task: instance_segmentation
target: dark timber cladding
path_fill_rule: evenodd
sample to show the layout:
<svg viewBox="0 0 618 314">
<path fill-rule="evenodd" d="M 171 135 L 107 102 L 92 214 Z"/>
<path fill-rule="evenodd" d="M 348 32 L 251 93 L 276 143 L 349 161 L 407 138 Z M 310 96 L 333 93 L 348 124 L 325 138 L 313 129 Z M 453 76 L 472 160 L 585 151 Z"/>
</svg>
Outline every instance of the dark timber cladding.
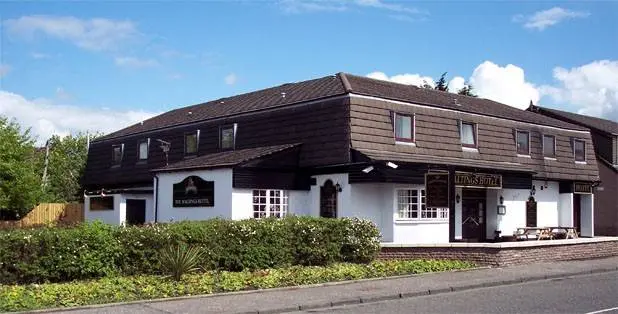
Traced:
<svg viewBox="0 0 618 314">
<path fill-rule="evenodd" d="M 489 117 L 461 112 L 421 106 L 413 106 L 390 101 L 357 97 L 352 97 L 350 101 L 350 127 L 351 145 L 353 149 L 366 150 L 461 159 L 515 164 L 520 164 L 534 171 L 534 178 L 561 180 L 598 181 L 598 169 L 591 138 L 588 131 L 571 131 L 554 127 L 549 128 L 539 125 Z M 392 120 L 393 112 L 415 115 L 416 124 L 416 146 L 406 145 L 395 145 Z M 462 151 L 458 125 L 460 120 L 476 123 L 478 130 L 478 153 Z M 515 129 L 527 130 L 531 132 L 530 147 L 530 157 L 518 157 L 515 142 Z M 544 159 L 541 138 L 543 134 L 555 135 L 556 139 L 556 160 Z M 579 138 L 586 141 L 586 164 L 574 163 L 572 138 Z M 460 98 L 460 102 L 465 102 L 467 98 Z M 506 106 L 497 103 L 496 106 Z M 426 163 L 432 163 L 429 158 Z"/>
</svg>

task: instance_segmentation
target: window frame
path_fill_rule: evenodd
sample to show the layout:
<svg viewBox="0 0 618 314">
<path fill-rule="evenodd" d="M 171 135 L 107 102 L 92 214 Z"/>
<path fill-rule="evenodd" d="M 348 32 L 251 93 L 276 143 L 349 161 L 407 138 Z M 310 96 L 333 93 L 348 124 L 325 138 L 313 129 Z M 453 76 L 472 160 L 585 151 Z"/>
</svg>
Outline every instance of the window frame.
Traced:
<svg viewBox="0 0 618 314">
<path fill-rule="evenodd" d="M 531 132 L 527 130 L 517 129 L 515 129 L 515 140 L 516 152 L 518 156 L 530 156 L 531 152 Z M 518 141 L 520 132 L 521 133 L 526 133 L 527 135 L 527 149 L 525 152 L 521 151 L 520 150 L 518 146 L 519 142 Z"/>
<path fill-rule="evenodd" d="M 219 149 L 222 150 L 235 150 L 236 146 L 235 144 L 236 140 L 236 136 L 237 124 L 230 124 L 228 125 L 223 125 L 219 127 Z M 228 130 L 226 129 L 231 129 L 232 131 L 232 143 L 231 147 L 227 147 L 227 148 L 223 147 L 223 139 L 222 135 L 224 130 Z"/>
<path fill-rule="evenodd" d="M 113 144 L 112 147 L 112 167 L 120 167 L 122 163 L 124 156 L 124 144 L 120 143 L 122 144 Z M 119 148 L 120 150 L 120 156 L 119 160 L 117 160 L 115 159 L 116 155 L 115 152 L 116 148 Z"/>
<path fill-rule="evenodd" d="M 193 132 L 185 132 L 184 135 L 184 156 L 187 157 L 193 157 L 198 155 L 199 147 L 199 143 L 200 131 L 199 129 Z M 187 151 L 187 137 L 191 135 L 195 135 L 196 139 L 196 143 L 195 152 L 189 153 Z"/>
<path fill-rule="evenodd" d="M 404 114 L 396 112 L 394 112 L 393 127 L 393 132 L 396 144 L 397 142 L 401 143 L 405 143 L 409 144 L 410 143 L 414 144 L 416 139 L 416 127 L 415 114 Z M 411 138 L 399 137 L 398 138 L 397 131 L 397 120 L 398 116 L 404 117 L 406 118 L 410 118 L 411 126 Z"/>
<path fill-rule="evenodd" d="M 556 152 L 557 146 L 556 141 L 556 137 L 555 135 L 547 134 L 543 134 L 542 137 L 542 149 L 543 155 L 545 158 L 554 159 L 556 158 Z M 545 151 L 545 138 L 548 137 L 553 138 L 553 155 L 547 155 Z"/>
<path fill-rule="evenodd" d="M 115 199 L 113 195 L 108 195 L 104 196 L 90 196 L 89 199 L 89 203 L 88 210 L 91 211 L 114 211 L 115 209 Z M 92 206 L 93 202 L 91 201 L 94 199 L 102 199 L 104 198 L 111 198 L 111 208 L 105 207 L 107 208 L 99 208 L 93 209 Z"/>
<path fill-rule="evenodd" d="M 137 158 L 138 162 L 144 162 L 148 160 L 149 156 L 150 138 L 145 138 L 147 139 L 140 140 L 138 141 L 137 146 Z M 140 149 L 142 144 L 146 144 L 146 154 L 145 158 L 142 158 L 141 153 L 141 149 Z"/>
<path fill-rule="evenodd" d="M 395 201 L 396 221 L 401 222 L 425 222 L 430 223 L 432 222 L 441 223 L 449 221 L 449 208 L 430 208 L 426 207 L 426 193 L 424 187 L 401 187 L 399 188 L 395 188 L 395 195 L 394 193 Z M 407 197 L 410 199 L 413 197 L 411 192 L 416 191 L 417 202 L 415 203 L 410 201 L 406 203 L 409 208 L 403 211 L 400 209 L 400 205 L 405 203 L 400 202 L 401 195 L 399 193 L 403 191 L 408 193 Z M 411 209 L 413 205 L 417 206 L 416 210 Z M 435 217 L 429 217 L 433 213 L 435 213 Z M 412 214 L 416 211 L 416 217 Z"/>
<path fill-rule="evenodd" d="M 572 140 L 573 154 L 574 161 L 577 163 L 586 163 L 587 159 L 586 158 L 586 141 L 582 139 L 577 138 L 573 138 Z M 581 142 L 583 145 L 583 160 L 578 160 L 577 157 L 576 149 L 575 144 L 577 142 Z"/>
<path fill-rule="evenodd" d="M 279 219 L 283 218 L 287 216 L 289 212 L 289 191 L 280 189 L 252 189 L 252 219 L 260 219 L 274 217 Z M 256 206 L 264 206 L 264 211 L 260 210 L 256 210 Z M 257 192 L 264 192 L 264 196 L 254 194 Z M 279 210 L 273 210 L 272 206 L 279 206 Z M 264 203 L 262 203 L 260 199 L 256 203 L 256 197 L 259 199 L 264 198 Z M 279 192 L 279 196 L 273 195 L 272 196 L 272 192 Z M 279 200 L 279 203 L 272 201 L 274 200 Z"/>
<path fill-rule="evenodd" d="M 459 120 L 459 124 L 460 142 L 463 148 L 464 147 L 469 148 L 478 149 L 478 128 L 477 123 L 465 121 L 463 120 Z M 464 124 L 469 125 L 471 125 L 473 129 L 473 136 L 474 144 L 468 144 L 463 142 L 463 128 Z"/>
</svg>

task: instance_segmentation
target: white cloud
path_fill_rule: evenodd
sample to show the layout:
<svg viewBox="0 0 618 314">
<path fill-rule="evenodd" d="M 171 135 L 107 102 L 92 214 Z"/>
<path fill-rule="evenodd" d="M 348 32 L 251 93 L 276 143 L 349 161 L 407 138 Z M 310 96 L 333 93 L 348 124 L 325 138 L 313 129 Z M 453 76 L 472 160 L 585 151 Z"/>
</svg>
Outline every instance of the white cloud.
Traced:
<svg viewBox="0 0 618 314">
<path fill-rule="evenodd" d="M 352 7 L 361 8 L 370 8 L 395 13 L 390 15 L 391 18 L 402 21 L 413 21 L 420 20 L 415 17 L 428 14 L 416 8 L 403 5 L 398 3 L 388 2 L 381 0 L 293 0 L 280 0 L 278 3 L 279 7 L 284 13 L 289 14 L 311 13 L 318 12 L 340 12 L 349 11 Z"/>
<path fill-rule="evenodd" d="M 0 114 L 15 119 L 25 128 L 30 127 L 33 135 L 37 136 L 39 145 L 43 143 L 54 134 L 61 135 L 73 134 L 79 132 L 99 132 L 109 133 L 146 119 L 153 116 L 153 113 L 142 111 L 121 111 L 105 109 L 92 109 L 58 104 L 51 100 L 43 99 L 29 100 L 17 94 L 0 90 Z"/>
<path fill-rule="evenodd" d="M 0 78 L 4 77 L 11 69 L 9 65 L 0 63 Z"/>
<path fill-rule="evenodd" d="M 410 74 L 408 73 L 395 75 L 390 77 L 383 72 L 376 71 L 371 73 L 367 74 L 367 77 L 387 81 L 403 84 L 409 85 L 422 86 L 425 82 L 433 87 L 434 81 L 432 77 L 428 76 L 422 76 L 418 74 Z"/>
<path fill-rule="evenodd" d="M 231 73 L 226 76 L 225 76 L 224 80 L 225 84 L 229 85 L 233 85 L 237 83 L 238 79 L 235 73 Z"/>
<path fill-rule="evenodd" d="M 415 14 L 422 13 L 418 9 L 405 6 L 395 3 L 387 3 L 381 0 L 356 0 L 355 3 L 360 6 L 377 8 L 395 12 L 406 13 L 411 14 Z"/>
<path fill-rule="evenodd" d="M 522 109 L 527 108 L 531 100 L 536 104 L 540 98 L 540 94 L 535 85 L 525 80 L 524 70 L 516 65 L 509 64 L 502 67 L 490 61 L 486 61 L 475 68 L 469 80 L 470 83 L 473 87 L 475 92 L 481 97 L 489 99 Z"/>
<path fill-rule="evenodd" d="M 466 86 L 466 83 L 464 78 L 460 76 L 457 76 L 455 77 L 449 81 L 448 85 L 449 91 L 454 92 L 458 92 L 458 91 Z"/>
<path fill-rule="evenodd" d="M 578 11 L 574 11 L 558 7 L 554 7 L 547 10 L 535 12 L 534 14 L 527 16 L 521 15 L 517 15 L 512 19 L 516 22 L 523 23 L 524 28 L 535 29 L 541 31 L 548 27 L 553 26 L 568 19 L 583 18 L 590 16 L 589 12 Z"/>
<path fill-rule="evenodd" d="M 123 43 L 136 37 L 139 33 L 134 23 L 126 20 L 114 20 L 102 18 L 82 19 L 70 16 L 61 16 L 32 15 L 28 16 L 23 16 L 19 18 L 6 20 L 5 24 L 9 33 L 13 35 L 31 38 L 37 33 L 41 33 L 49 37 L 67 41 L 81 48 L 95 51 L 108 50 L 113 50 Z"/>
<path fill-rule="evenodd" d="M 568 69 L 557 67 L 553 69 L 553 77 L 558 82 L 558 86 L 541 86 L 540 90 L 543 95 L 549 97 L 557 104 L 568 104 L 577 109 L 579 113 L 605 118 L 612 119 L 618 121 L 618 60 L 602 60 L 592 62 L 588 64 Z"/>
<path fill-rule="evenodd" d="M 284 13 L 289 14 L 309 13 L 316 12 L 339 12 L 347 10 L 347 7 L 343 1 L 335 1 L 313 0 L 281 0 L 278 4 L 280 8 Z"/>
<path fill-rule="evenodd" d="M 51 58 L 51 55 L 43 53 L 36 52 L 32 52 L 34 53 L 31 53 L 31 57 L 38 60 L 41 59 L 47 59 Z"/>
<path fill-rule="evenodd" d="M 158 66 L 160 64 L 154 59 L 143 59 L 132 57 L 116 57 L 114 60 L 116 65 L 120 67 L 131 68 L 145 68 Z"/>
<path fill-rule="evenodd" d="M 168 76 L 169 79 L 174 80 L 179 80 L 183 78 L 182 74 L 178 73 L 173 73 Z"/>
</svg>

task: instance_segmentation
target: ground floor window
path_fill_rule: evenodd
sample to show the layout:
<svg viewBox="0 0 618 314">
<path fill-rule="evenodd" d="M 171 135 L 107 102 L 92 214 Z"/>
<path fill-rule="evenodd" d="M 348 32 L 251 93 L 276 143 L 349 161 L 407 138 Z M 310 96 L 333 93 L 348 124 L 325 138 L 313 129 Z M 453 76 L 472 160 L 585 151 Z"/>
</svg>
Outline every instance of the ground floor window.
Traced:
<svg viewBox="0 0 618 314">
<path fill-rule="evenodd" d="M 277 190 L 261 189 L 259 190 L 253 190 L 253 217 L 258 218 L 275 217 L 280 218 L 285 217 L 288 211 L 288 191 L 282 190 Z"/>
<path fill-rule="evenodd" d="M 434 220 L 443 220 L 448 219 L 449 208 L 427 208 L 425 201 L 425 190 L 421 188 L 422 189 L 397 189 L 397 201 L 398 217 L 402 219 Z"/>
</svg>

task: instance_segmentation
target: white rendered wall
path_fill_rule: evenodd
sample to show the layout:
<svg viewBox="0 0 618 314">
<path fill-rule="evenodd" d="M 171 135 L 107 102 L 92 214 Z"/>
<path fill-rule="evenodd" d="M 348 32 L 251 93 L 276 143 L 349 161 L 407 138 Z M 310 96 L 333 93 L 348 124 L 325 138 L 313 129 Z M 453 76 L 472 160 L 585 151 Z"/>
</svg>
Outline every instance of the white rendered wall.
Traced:
<svg viewBox="0 0 618 314">
<path fill-rule="evenodd" d="M 320 213 L 320 187 L 322 187 L 326 181 L 330 179 L 333 183 L 333 185 L 339 184 L 342 188 L 342 192 L 337 193 L 337 217 L 342 217 L 341 213 L 343 213 L 350 207 L 351 193 L 350 185 L 348 182 L 348 173 L 342 173 L 340 174 L 335 174 L 317 175 L 311 177 L 316 179 L 316 185 L 312 185 L 310 188 L 310 195 L 308 201 L 309 208 L 308 215 L 319 217 Z"/>
<path fill-rule="evenodd" d="M 559 195 L 558 210 L 559 213 L 558 218 L 559 226 L 568 226 L 573 227 L 573 193 L 564 193 Z"/>
<path fill-rule="evenodd" d="M 117 225 L 121 224 L 120 205 L 121 201 L 121 197 L 119 194 L 107 195 L 108 196 L 113 196 L 114 200 L 114 208 L 110 210 L 98 210 L 90 211 L 90 199 L 98 196 L 86 196 L 84 200 L 84 205 L 85 221 L 95 221 L 97 220 L 108 224 Z"/>
<path fill-rule="evenodd" d="M 232 206 L 231 219 L 237 220 L 253 218 L 253 189 L 238 189 L 234 188 L 232 192 Z"/>
<path fill-rule="evenodd" d="M 559 201 L 560 197 L 559 190 L 559 183 L 554 181 L 532 181 L 536 191 L 534 197 L 537 203 L 537 226 L 541 227 L 548 226 L 559 226 Z"/>
<path fill-rule="evenodd" d="M 588 237 L 594 237 L 594 209 L 593 194 L 582 194 L 580 200 L 581 198 L 581 236 Z"/>
<path fill-rule="evenodd" d="M 311 215 L 310 204 L 311 195 L 310 191 L 288 191 L 289 198 L 288 199 L 288 213 L 291 215 L 303 216 L 304 215 Z"/>
<path fill-rule="evenodd" d="M 158 195 L 158 222 L 166 222 L 188 220 L 204 220 L 217 217 L 226 218 L 233 218 L 232 213 L 233 204 L 232 201 L 233 196 L 232 181 L 232 169 L 216 169 L 212 170 L 205 170 L 187 171 L 168 173 L 162 173 L 158 174 L 159 178 Z M 173 184 L 179 183 L 187 177 L 192 175 L 198 176 L 204 180 L 209 181 L 214 181 L 214 207 L 173 207 Z"/>
<path fill-rule="evenodd" d="M 501 235 L 504 236 L 513 235 L 516 231 L 518 227 L 526 227 L 526 202 L 529 196 L 530 191 L 522 189 L 503 189 L 498 191 L 498 199 L 500 195 L 504 198 L 504 204 L 506 207 L 506 215 L 497 215 L 497 227 L 502 232 Z M 497 210 L 494 205 L 494 210 Z"/>
<path fill-rule="evenodd" d="M 391 216 L 393 220 L 393 243 L 410 244 L 426 244 L 449 243 L 449 224 L 448 219 L 437 221 L 423 221 L 407 219 L 400 219 L 398 214 L 397 203 L 397 197 L 396 190 L 400 188 L 416 189 L 425 187 L 422 185 L 413 185 L 391 184 L 386 187 L 385 192 L 390 192 L 390 202 Z"/>
<path fill-rule="evenodd" d="M 145 207 L 145 221 L 146 223 L 150 222 L 154 222 L 154 194 L 120 194 L 120 206 L 125 209 L 121 213 L 120 223 L 122 224 L 126 222 L 126 202 L 128 199 L 141 200 L 146 200 Z"/>
<path fill-rule="evenodd" d="M 459 203 L 455 202 L 455 239 L 462 239 L 462 204 L 461 199 Z M 461 198 L 463 194 L 462 193 L 462 188 L 458 187 L 457 186 L 455 195 L 459 195 L 460 197 Z"/>
<path fill-rule="evenodd" d="M 387 191 L 389 185 L 385 184 L 367 183 L 360 183 L 358 184 L 349 185 L 350 193 L 349 207 L 341 211 L 341 217 L 355 217 L 370 220 L 375 223 L 382 235 L 383 240 L 388 238 L 392 238 L 393 227 L 392 220 L 384 221 L 383 213 L 384 211 L 389 212 L 390 207 L 385 206 Z"/>
<path fill-rule="evenodd" d="M 486 206 L 485 210 L 486 220 L 486 239 L 494 239 L 496 230 L 500 230 L 502 232 L 501 235 L 509 235 L 512 233 L 507 231 L 506 234 L 499 227 L 498 221 L 502 215 L 497 215 L 497 207 L 499 198 L 502 194 L 502 190 L 494 189 L 487 189 L 486 196 Z"/>
</svg>

